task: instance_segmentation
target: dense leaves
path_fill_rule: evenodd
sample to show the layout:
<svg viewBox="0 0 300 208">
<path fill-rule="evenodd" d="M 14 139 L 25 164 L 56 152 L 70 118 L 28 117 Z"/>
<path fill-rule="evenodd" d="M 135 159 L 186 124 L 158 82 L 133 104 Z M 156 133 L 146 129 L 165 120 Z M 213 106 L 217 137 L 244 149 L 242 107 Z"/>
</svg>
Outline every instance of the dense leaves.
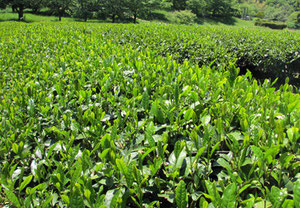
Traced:
<svg viewBox="0 0 300 208">
<path fill-rule="evenodd" d="M 1 172 L 0 203 L 18 207 L 175 207 L 257 207 L 265 205 L 277 207 L 291 207 L 299 205 L 299 171 L 300 103 L 299 94 L 294 94 L 292 86 L 285 84 L 276 90 L 268 79 L 260 85 L 249 72 L 239 77 L 235 62 L 234 53 L 230 53 L 229 48 L 236 47 L 235 54 L 261 52 L 270 45 L 269 56 L 275 57 L 285 45 L 290 51 L 297 50 L 299 37 L 297 33 L 276 33 L 242 30 L 233 31 L 210 28 L 146 25 L 142 26 L 71 23 L 66 24 L 52 23 L 29 24 L 1 23 L 0 52 L 0 166 Z M 256 51 L 245 47 L 260 39 L 265 41 L 256 44 Z M 259 63 L 259 56 L 251 57 Z M 280 41 L 278 37 L 283 37 L 286 42 Z M 227 41 L 223 37 L 233 37 Z M 215 58 L 214 64 L 208 61 Z M 201 67 L 197 63 L 201 61 Z"/>
</svg>

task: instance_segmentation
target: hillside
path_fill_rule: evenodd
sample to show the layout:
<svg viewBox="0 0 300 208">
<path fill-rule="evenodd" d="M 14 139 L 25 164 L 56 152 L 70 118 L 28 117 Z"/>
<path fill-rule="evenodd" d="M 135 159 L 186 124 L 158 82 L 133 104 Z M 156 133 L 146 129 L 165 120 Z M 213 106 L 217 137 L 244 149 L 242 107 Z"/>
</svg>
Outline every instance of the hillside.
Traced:
<svg viewBox="0 0 300 208">
<path fill-rule="evenodd" d="M 248 12 L 248 15 L 251 17 L 263 18 L 271 20 L 280 21 L 284 21 L 282 22 L 288 21 L 291 14 L 297 11 L 299 11 L 300 7 L 300 1 L 298 0 L 239 0 L 238 3 L 239 1 L 238 7 L 242 13 L 243 15 L 244 13 L 244 8 L 247 8 Z"/>
<path fill-rule="evenodd" d="M 291 28 L 300 28 L 300 0 L 139 0 L 105 0 L 101 1 L 91 0 L 70 0 L 66 1 L 62 0 L 51 0 L 47 1 L 43 0 L 36 1 L 32 0 L 23 1 L 19 0 L 8 1 L 0 0 L 1 13 L 0 20 L 13 20 L 15 19 L 29 22 L 34 21 L 61 20 L 67 17 L 77 21 L 87 21 L 89 20 L 107 22 L 131 22 L 135 23 L 145 21 L 150 21 L 154 20 L 171 23 L 182 24 L 199 24 L 242 25 L 243 23 L 248 26 L 254 26 L 246 22 L 242 22 L 238 19 L 250 20 L 258 19 L 267 19 L 263 21 L 285 22 L 284 28 L 288 26 Z M 37 17 L 31 14 L 37 15 L 42 17 Z M 11 13 L 11 9 L 16 13 Z"/>
</svg>

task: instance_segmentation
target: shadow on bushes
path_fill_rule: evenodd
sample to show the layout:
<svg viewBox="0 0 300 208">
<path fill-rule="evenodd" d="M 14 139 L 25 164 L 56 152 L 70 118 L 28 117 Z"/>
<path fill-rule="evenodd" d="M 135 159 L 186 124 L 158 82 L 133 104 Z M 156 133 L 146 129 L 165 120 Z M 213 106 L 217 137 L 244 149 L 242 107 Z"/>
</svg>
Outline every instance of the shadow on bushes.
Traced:
<svg viewBox="0 0 300 208">
<path fill-rule="evenodd" d="M 206 22 L 212 25 L 217 25 L 221 23 L 221 24 L 230 25 L 235 25 L 236 21 L 236 19 L 230 16 L 215 16 L 211 17 L 203 17 L 197 18 L 196 23 L 200 24 L 204 24 Z"/>
<path fill-rule="evenodd" d="M 240 74 L 242 75 L 246 74 L 247 70 L 251 71 L 252 74 L 254 78 L 262 82 L 266 79 L 271 79 L 273 82 L 276 78 L 278 79 L 274 87 L 280 87 L 280 85 L 285 84 L 286 79 L 289 78 L 289 84 L 293 85 L 297 87 L 300 87 L 300 58 L 297 59 L 289 63 L 281 62 L 283 61 L 273 60 L 274 61 L 272 65 L 258 66 L 256 66 L 252 63 L 248 61 L 244 61 L 248 59 L 242 58 L 237 62 L 237 65 L 240 69 Z"/>
<path fill-rule="evenodd" d="M 152 12 L 148 14 L 147 19 L 148 20 L 158 20 L 166 22 L 169 21 L 166 16 L 165 14 L 157 12 Z"/>
</svg>

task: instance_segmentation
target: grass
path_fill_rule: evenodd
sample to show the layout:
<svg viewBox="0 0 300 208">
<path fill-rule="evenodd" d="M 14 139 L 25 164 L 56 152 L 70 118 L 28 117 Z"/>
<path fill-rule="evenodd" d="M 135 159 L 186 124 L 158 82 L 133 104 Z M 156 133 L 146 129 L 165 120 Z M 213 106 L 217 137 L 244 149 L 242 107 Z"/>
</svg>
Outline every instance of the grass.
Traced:
<svg viewBox="0 0 300 208">
<path fill-rule="evenodd" d="M 244 20 L 234 17 L 225 19 L 219 18 L 213 18 L 215 19 L 207 18 L 201 18 L 199 23 L 205 26 L 213 25 L 228 26 L 228 25 L 230 26 L 247 27 L 255 27 L 253 21 L 248 21 Z M 231 22 L 233 23 L 230 23 Z"/>
<path fill-rule="evenodd" d="M 253 22 L 252 21 L 248 21 L 242 20 L 238 18 L 232 17 L 234 18 L 199 18 L 196 23 L 206 26 L 226 26 L 251 27 L 255 27 Z M 24 16 L 25 22 L 37 22 L 54 21 L 58 21 L 58 17 L 54 16 L 49 16 L 38 14 L 34 14 L 30 13 L 30 10 L 26 10 L 28 11 L 25 11 Z M 162 10 L 155 10 L 150 18 L 151 18 L 151 21 L 158 22 L 162 22 L 171 23 L 174 18 L 173 16 L 173 12 L 166 11 Z M 18 19 L 18 14 L 16 13 L 11 12 L 11 8 L 10 10 L 9 8 L 4 10 L 0 10 L 0 21 L 17 21 Z M 68 17 L 64 17 L 63 16 L 62 21 L 79 21 L 75 19 Z M 87 20 L 90 22 L 102 22 L 104 21 L 96 20 Z M 140 23 L 143 23 L 148 21 L 140 21 Z"/>
<path fill-rule="evenodd" d="M 233 17 L 217 17 L 213 18 L 199 18 L 196 20 L 196 24 L 211 27 L 209 26 L 234 27 L 249 28 L 253 29 L 266 30 L 273 30 L 268 28 L 262 27 L 258 27 L 254 25 L 254 21 L 249 21 L 243 20 L 239 18 Z M 161 10 L 154 10 L 149 18 L 149 20 L 145 20 L 139 19 L 139 23 L 143 24 L 151 22 L 162 23 L 174 23 L 175 18 L 173 12 L 169 11 Z M 25 22 L 29 23 L 34 22 L 54 22 L 59 20 L 57 16 L 51 16 L 47 15 L 47 10 L 43 8 L 39 14 L 35 14 L 31 13 L 31 10 L 25 10 L 24 14 L 24 18 Z M 10 8 L 6 8 L 8 9 L 0 10 L 0 22 L 11 21 L 18 21 L 18 14 L 12 12 Z M 82 20 L 74 18 L 68 17 L 63 17 L 61 22 L 70 22 L 74 21 L 78 22 L 82 22 Z M 111 22 L 109 19 L 105 20 L 89 19 L 88 22 L 96 23 Z"/>
<path fill-rule="evenodd" d="M 253 21 L 249 21 L 243 20 L 239 18 L 233 17 L 226 17 L 210 18 L 206 18 L 202 17 L 204 18 L 198 18 L 197 20 L 197 24 L 198 24 L 206 26 L 232 26 L 243 27 L 247 27 L 252 28 L 250 27 L 255 27 Z M 150 17 L 151 21 L 161 22 L 172 23 L 175 18 L 173 14 L 173 12 L 162 10 L 155 10 Z"/>
<path fill-rule="evenodd" d="M 54 21 L 58 21 L 58 17 L 54 16 L 39 15 L 30 13 L 30 10 L 25 10 L 24 16 L 25 22 L 39 22 Z M 11 12 L 11 9 L 6 9 L 4 10 L 0 10 L 0 21 L 17 21 L 18 19 L 18 13 L 15 13 Z M 62 21 L 74 21 L 75 19 L 68 17 L 64 17 L 63 16 Z"/>
</svg>

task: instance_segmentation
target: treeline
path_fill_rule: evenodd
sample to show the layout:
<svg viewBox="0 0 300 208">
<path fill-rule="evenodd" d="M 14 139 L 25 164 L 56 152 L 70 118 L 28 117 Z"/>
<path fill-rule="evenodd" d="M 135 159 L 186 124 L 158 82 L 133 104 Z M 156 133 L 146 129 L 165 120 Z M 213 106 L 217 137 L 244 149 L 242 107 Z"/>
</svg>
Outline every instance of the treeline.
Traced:
<svg viewBox="0 0 300 208">
<path fill-rule="evenodd" d="M 10 7 L 19 14 L 19 20 L 23 19 L 24 9 L 31 9 L 35 13 L 44 8 L 48 8 L 48 14 L 58 16 L 60 21 L 65 16 L 70 16 L 82 19 L 85 21 L 92 18 L 101 19 L 111 19 L 112 23 L 118 20 L 132 20 L 135 24 L 138 18 L 147 19 L 154 10 L 161 9 L 171 11 L 178 11 L 187 10 L 189 11 L 181 14 L 189 14 L 188 12 L 192 13 L 198 17 L 234 16 L 241 17 L 247 15 L 264 19 L 279 21 L 285 21 L 289 20 L 294 25 L 300 24 L 299 14 L 300 6 L 300 0 L 0 0 L 0 8 Z M 247 8 L 247 14 L 245 14 L 245 8 Z"/>
<path fill-rule="evenodd" d="M 31 9 L 36 12 L 43 8 L 49 8 L 50 14 L 59 16 L 59 21 L 64 16 L 71 16 L 82 19 L 86 21 L 91 18 L 105 19 L 110 18 L 114 22 L 118 19 L 132 19 L 135 23 L 139 17 L 143 18 L 153 10 L 155 9 L 176 10 L 190 10 L 198 16 L 208 16 L 206 15 L 216 16 L 233 15 L 237 10 L 233 8 L 237 0 L 0 0 L 0 8 L 10 7 L 19 14 L 19 20 L 23 20 L 24 9 Z"/>
<path fill-rule="evenodd" d="M 274 21 L 286 22 L 290 18 L 291 14 L 300 10 L 300 0 L 245 0 L 240 2 L 240 7 L 247 7 L 248 9 L 248 15 L 252 17 L 256 17 L 262 19 L 266 19 Z"/>
</svg>

